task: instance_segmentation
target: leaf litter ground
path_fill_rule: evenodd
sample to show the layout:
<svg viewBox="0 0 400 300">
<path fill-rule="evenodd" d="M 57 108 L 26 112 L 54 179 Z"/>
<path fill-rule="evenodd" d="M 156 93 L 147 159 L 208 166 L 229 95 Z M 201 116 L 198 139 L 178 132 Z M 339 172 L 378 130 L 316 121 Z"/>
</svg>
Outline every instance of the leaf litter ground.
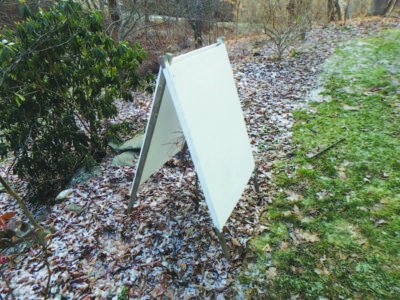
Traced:
<svg viewBox="0 0 400 300">
<path fill-rule="evenodd" d="M 270 179 L 273 166 L 292 155 L 291 131 L 294 121 L 292 112 L 304 104 L 318 84 L 319 67 L 334 50 L 337 44 L 348 39 L 369 35 L 395 25 L 392 19 L 371 19 L 354 21 L 348 25 L 349 30 L 333 26 L 314 29 L 309 35 L 305 43 L 297 48 L 293 57 L 285 57 L 281 62 L 273 61 L 274 53 L 271 44 L 264 44 L 261 38 L 242 39 L 237 42 L 228 42 L 229 53 L 250 138 L 258 165 L 258 174 L 262 195 L 260 199 L 251 186 L 247 188 L 227 223 L 224 233 L 233 259 L 228 262 L 224 258 L 204 201 L 202 201 L 197 211 L 193 201 L 196 196 L 196 174 L 189 157 L 185 163 L 176 159 L 172 160 L 139 189 L 139 198 L 131 214 L 126 218 L 125 213 L 129 199 L 129 189 L 136 167 L 111 167 L 111 156 L 100 165 L 101 175 L 89 179 L 86 183 L 73 185 L 74 192 L 62 203 L 46 207 L 32 207 L 42 224 L 55 228 L 55 233 L 49 238 L 50 262 L 52 270 L 51 298 L 92 299 L 116 299 L 123 289 L 128 292 L 130 298 L 179 298 L 183 299 L 200 298 L 222 299 L 234 297 L 236 289 L 232 288 L 235 276 L 240 272 L 247 245 L 254 236 L 267 230 L 259 219 L 271 200 L 269 196 L 275 188 Z M 33 248 L 9 263 L 6 272 L 17 299 L 39 299 L 47 278 L 47 271 L 40 257 L 40 248 Z M 151 97 L 137 92 L 134 103 L 117 102 L 120 113 L 116 121 L 131 120 L 135 125 L 135 131 L 144 130 L 151 103 Z M 18 211 L 13 201 L 3 192 L 0 196 L 0 208 L 2 212 Z M 10 174 L 9 179 L 22 193 L 25 187 Z M 318 238 L 306 232 L 298 232 L 305 241 Z M 0 286 L 2 296 L 6 295 L 7 288 L 3 281 Z M 253 56 L 254 46 L 259 47 L 260 56 Z M 2 174 L 6 174 L 9 165 L 3 163 Z"/>
</svg>

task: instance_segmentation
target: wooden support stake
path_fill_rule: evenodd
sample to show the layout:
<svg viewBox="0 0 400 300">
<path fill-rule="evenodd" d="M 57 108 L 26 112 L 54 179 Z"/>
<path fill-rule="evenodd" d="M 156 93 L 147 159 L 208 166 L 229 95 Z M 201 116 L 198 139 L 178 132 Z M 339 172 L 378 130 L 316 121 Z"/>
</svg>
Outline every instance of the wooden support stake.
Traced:
<svg viewBox="0 0 400 300">
<path fill-rule="evenodd" d="M 158 86 L 154 99 L 149 123 L 146 130 L 146 135 L 142 147 L 140 154 L 139 162 L 131 189 L 130 196 L 130 200 L 127 211 L 127 215 L 131 213 L 132 209 L 137 197 L 137 192 L 140 184 L 140 180 L 143 173 L 144 166 L 148 152 L 149 152 L 150 144 L 154 131 L 157 119 L 158 114 L 160 110 L 162 98 L 166 87 L 166 81 L 163 74 L 160 74 L 163 72 L 161 67 L 158 83 Z M 164 65 L 168 59 L 164 58 Z"/>
<path fill-rule="evenodd" d="M 254 171 L 254 175 L 252 176 L 252 180 L 254 187 L 255 190 L 259 197 L 260 197 L 261 194 L 259 185 L 258 180 L 257 171 L 258 173 L 258 169 L 257 167 Z"/>
<path fill-rule="evenodd" d="M 221 232 L 216 228 L 215 228 L 217 235 L 218 238 L 224 255 L 225 259 L 230 260 L 231 258 L 229 250 L 224 236 L 222 232 Z"/>
<path fill-rule="evenodd" d="M 199 211 L 200 203 L 200 187 L 198 175 L 196 173 L 195 177 L 196 175 L 196 179 L 195 186 L 196 184 L 195 191 L 195 197 L 193 201 L 195 202 L 195 208 L 197 212 Z"/>
</svg>

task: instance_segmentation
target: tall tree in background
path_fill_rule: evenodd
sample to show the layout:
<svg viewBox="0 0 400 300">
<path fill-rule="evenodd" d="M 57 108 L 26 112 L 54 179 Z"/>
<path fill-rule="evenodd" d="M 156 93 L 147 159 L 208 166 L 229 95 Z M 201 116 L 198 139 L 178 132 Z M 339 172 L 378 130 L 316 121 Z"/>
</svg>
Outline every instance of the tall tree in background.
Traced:
<svg viewBox="0 0 400 300">
<path fill-rule="evenodd" d="M 394 8 L 399 2 L 398 0 L 373 0 L 371 6 L 371 7 L 368 13 L 369 16 L 382 16 L 390 14 Z"/>
<path fill-rule="evenodd" d="M 117 0 L 108 0 L 108 4 L 111 17 L 112 21 L 116 21 L 115 22 L 120 20 L 120 16 L 117 7 Z"/>
<path fill-rule="evenodd" d="M 113 26 L 112 32 L 111 35 L 114 40 L 116 41 L 120 40 L 118 38 L 118 26 L 120 22 L 121 24 L 121 17 L 118 10 L 118 5 L 117 0 L 108 0 L 108 5 L 109 11 L 111 18 L 113 24 L 117 26 Z"/>
<path fill-rule="evenodd" d="M 116 14 L 118 19 L 115 18 L 116 16 L 111 15 L 112 23 L 112 31 L 117 30 L 117 36 L 116 40 L 121 41 L 125 40 L 128 36 L 146 28 L 149 27 L 150 19 L 149 15 L 148 2 L 147 0 L 138 1 L 138 0 L 119 1 L 115 0 L 108 0 L 110 1 L 115 1 L 116 5 L 115 4 Z M 109 7 L 110 12 L 113 10 Z"/>
<path fill-rule="evenodd" d="M 229 2 L 233 4 L 235 9 L 235 38 L 236 42 L 238 38 L 239 24 L 239 17 L 240 9 L 242 2 L 241 0 L 229 0 Z"/>
<path fill-rule="evenodd" d="M 204 42 L 203 37 L 203 33 L 213 27 L 216 21 L 219 11 L 222 6 L 221 1 L 217 0 L 183 0 L 182 13 L 183 16 L 188 22 L 193 31 L 194 35 L 195 47 L 198 48 L 202 46 Z"/>
<path fill-rule="evenodd" d="M 328 6 L 328 20 L 330 21 L 334 21 L 335 16 L 334 15 L 335 4 L 333 3 L 336 1 L 332 0 L 328 0 L 327 4 Z"/>
<path fill-rule="evenodd" d="M 346 20 L 350 19 L 350 8 L 347 1 L 342 0 L 328 0 L 328 17 L 329 21 L 334 21 L 336 20 L 336 16 L 337 14 L 337 20 L 346 22 Z"/>
<path fill-rule="evenodd" d="M 194 33 L 195 47 L 199 49 L 202 45 L 203 47 L 202 28 L 203 22 L 202 17 L 203 5 L 202 0 L 185 0 L 184 3 L 185 12 L 185 16 Z"/>
</svg>

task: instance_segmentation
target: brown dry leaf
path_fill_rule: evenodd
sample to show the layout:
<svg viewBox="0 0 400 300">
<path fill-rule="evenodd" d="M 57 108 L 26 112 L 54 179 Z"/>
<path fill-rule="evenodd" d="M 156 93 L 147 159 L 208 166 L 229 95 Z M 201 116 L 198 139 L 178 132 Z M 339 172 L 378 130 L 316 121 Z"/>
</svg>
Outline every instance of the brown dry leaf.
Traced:
<svg viewBox="0 0 400 300">
<path fill-rule="evenodd" d="M 379 88 L 371 88 L 365 91 L 364 94 L 367 95 L 371 95 L 375 93 L 380 91 L 382 89 L 378 87 Z"/>
<path fill-rule="evenodd" d="M 345 110 L 352 111 L 358 111 L 360 108 L 357 106 L 355 106 L 343 105 L 343 109 Z"/>
<path fill-rule="evenodd" d="M 178 266 L 176 267 L 174 267 L 173 271 L 175 272 L 178 278 L 178 279 L 182 279 L 183 275 L 184 275 L 187 268 L 187 265 L 186 264 L 182 262 L 178 262 Z"/>
<path fill-rule="evenodd" d="M 150 292 L 150 295 L 154 297 L 159 297 L 166 293 L 167 287 L 164 285 L 160 285 L 156 287 Z"/>
<path fill-rule="evenodd" d="M 297 240 L 308 242 L 312 242 L 310 243 L 316 242 L 320 240 L 317 234 L 314 234 L 307 231 L 303 231 L 302 229 L 295 229 L 294 232 L 295 235 Z"/>
<path fill-rule="evenodd" d="M 267 252 L 271 252 L 271 248 L 269 244 L 268 243 L 263 247 L 263 251 Z"/>
<path fill-rule="evenodd" d="M 173 289 L 168 289 L 166 293 L 165 292 L 165 297 L 168 299 L 172 299 L 176 298 L 176 297 L 175 293 Z"/>
<path fill-rule="evenodd" d="M 290 244 L 289 243 L 289 242 L 282 241 L 281 244 L 280 250 L 281 248 L 281 250 L 285 250 L 288 249 Z"/>
<path fill-rule="evenodd" d="M 300 221 L 303 223 L 308 223 L 313 221 L 314 219 L 311 217 L 305 216 L 307 217 L 302 218 Z"/>
<path fill-rule="evenodd" d="M 345 260 L 348 258 L 348 255 L 344 254 L 339 250 L 339 255 L 340 259 Z"/>
<path fill-rule="evenodd" d="M 242 245 L 237 239 L 233 238 L 232 237 L 232 242 L 234 246 L 241 247 L 242 247 Z"/>
<path fill-rule="evenodd" d="M 378 171 L 380 172 L 380 176 L 385 179 L 387 179 L 391 176 L 382 170 Z"/>
<path fill-rule="evenodd" d="M 338 177 L 343 180 L 347 180 L 346 171 L 346 167 L 351 163 L 348 161 L 344 161 L 341 165 L 337 167 Z"/>
<path fill-rule="evenodd" d="M 290 202 L 296 202 L 304 198 L 303 197 L 300 193 L 299 193 L 292 190 L 286 190 L 284 191 L 287 196 L 287 200 Z"/>
<path fill-rule="evenodd" d="M 301 272 L 301 268 L 293 266 L 291 268 L 293 273 L 296 274 L 300 273 Z"/>
<path fill-rule="evenodd" d="M 272 279 L 276 277 L 277 275 L 277 269 L 275 267 L 271 267 L 267 270 L 266 275 L 268 279 Z"/>
<path fill-rule="evenodd" d="M 184 296 L 184 300 L 196 299 L 194 298 L 196 298 L 195 295 L 189 294 L 187 294 Z"/>
<path fill-rule="evenodd" d="M 287 216 L 296 215 L 298 215 L 293 211 L 287 211 L 282 214 L 287 217 Z"/>
<path fill-rule="evenodd" d="M 187 267 L 187 265 L 183 262 L 179 262 L 178 265 L 183 271 L 186 271 Z"/>
<path fill-rule="evenodd" d="M 325 268 L 317 268 L 313 270 L 319 275 L 327 275 L 327 276 L 331 275 L 331 271 L 330 273 L 329 270 Z"/>
<path fill-rule="evenodd" d="M 263 233 L 264 231 L 269 230 L 269 227 L 264 225 L 260 225 L 258 231 L 259 233 Z"/>
<path fill-rule="evenodd" d="M 375 222 L 375 226 L 377 227 L 388 224 L 388 221 L 383 219 L 380 219 Z"/>
<path fill-rule="evenodd" d="M 88 300 L 95 299 L 95 296 L 93 295 L 88 295 L 84 296 L 81 300 Z"/>
</svg>

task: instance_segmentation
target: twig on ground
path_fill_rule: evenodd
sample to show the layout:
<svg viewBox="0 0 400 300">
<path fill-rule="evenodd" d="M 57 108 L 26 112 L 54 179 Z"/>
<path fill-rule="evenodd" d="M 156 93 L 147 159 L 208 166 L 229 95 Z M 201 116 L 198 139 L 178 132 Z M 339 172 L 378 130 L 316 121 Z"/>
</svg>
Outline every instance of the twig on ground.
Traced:
<svg viewBox="0 0 400 300">
<path fill-rule="evenodd" d="M 2 268 L 0 266 L 0 271 L 1 277 L 5 283 L 6 286 L 8 290 L 8 295 L 10 295 L 13 300 L 15 299 L 15 297 L 13 293 L 13 289 L 10 286 L 10 285 L 9 281 L 7 277 L 3 272 Z M 2 297 L 1 299 L 3 299 Z"/>
<path fill-rule="evenodd" d="M 46 300 L 47 299 L 49 298 L 50 286 L 52 273 L 48 259 L 49 257 L 49 253 L 48 251 L 46 238 L 44 237 L 42 241 L 41 242 L 43 250 L 43 259 L 47 269 L 48 275 L 48 276 L 44 292 L 44 296 Z"/>
<path fill-rule="evenodd" d="M 339 140 L 327 147 L 313 155 L 308 158 L 315 158 L 327 151 L 329 150 L 341 142 L 342 142 L 346 140 L 345 138 L 342 138 Z"/>
</svg>

